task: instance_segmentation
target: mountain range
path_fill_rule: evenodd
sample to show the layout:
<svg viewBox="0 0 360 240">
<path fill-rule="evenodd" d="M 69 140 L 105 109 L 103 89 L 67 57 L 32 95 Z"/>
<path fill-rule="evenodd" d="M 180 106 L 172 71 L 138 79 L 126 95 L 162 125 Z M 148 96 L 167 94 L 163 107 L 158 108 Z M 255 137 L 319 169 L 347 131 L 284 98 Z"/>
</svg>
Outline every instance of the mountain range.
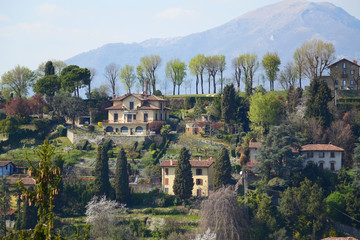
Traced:
<svg viewBox="0 0 360 240">
<path fill-rule="evenodd" d="M 206 55 L 223 54 L 227 57 L 227 68 L 226 77 L 232 77 L 231 64 L 231 59 L 246 52 L 258 54 L 259 62 L 266 52 L 277 51 L 282 61 L 283 65 L 292 60 L 292 56 L 296 48 L 300 47 L 305 40 L 316 38 L 332 42 L 335 46 L 337 58 L 346 57 L 351 60 L 360 58 L 360 49 L 359 45 L 360 33 L 360 20 L 352 16 L 341 8 L 326 2 L 310 2 L 306 0 L 285 0 L 249 12 L 215 28 L 181 37 L 162 39 L 150 39 L 142 42 L 129 44 L 121 43 L 107 44 L 99 48 L 82 53 L 66 60 L 66 64 L 74 64 L 84 67 L 91 67 L 96 69 L 98 73 L 102 73 L 106 65 L 113 62 L 123 66 L 127 64 L 138 65 L 141 57 L 151 54 L 159 54 L 162 59 L 162 69 L 159 69 L 159 75 L 163 75 L 165 63 L 172 58 L 177 57 L 188 63 L 190 59 L 198 53 L 202 53 Z"/>
</svg>

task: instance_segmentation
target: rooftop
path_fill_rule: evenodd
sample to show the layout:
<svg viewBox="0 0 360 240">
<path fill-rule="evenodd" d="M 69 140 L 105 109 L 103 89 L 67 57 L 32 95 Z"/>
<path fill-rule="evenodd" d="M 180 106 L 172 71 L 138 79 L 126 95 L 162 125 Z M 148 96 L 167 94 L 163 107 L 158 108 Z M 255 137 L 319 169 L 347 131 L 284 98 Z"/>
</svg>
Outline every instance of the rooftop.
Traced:
<svg viewBox="0 0 360 240">
<path fill-rule="evenodd" d="M 343 152 L 344 150 L 344 149 L 331 144 L 309 144 L 301 147 L 301 151 L 305 152 L 306 151 L 339 151 Z"/>
<path fill-rule="evenodd" d="M 207 160 L 200 160 L 202 161 L 196 160 L 189 160 L 191 167 L 203 167 L 207 168 L 211 166 L 211 165 L 215 162 L 211 160 L 205 161 Z M 164 160 L 160 165 L 160 167 L 175 167 L 177 163 L 177 160 L 172 160 L 172 164 L 171 165 L 171 160 Z"/>
</svg>

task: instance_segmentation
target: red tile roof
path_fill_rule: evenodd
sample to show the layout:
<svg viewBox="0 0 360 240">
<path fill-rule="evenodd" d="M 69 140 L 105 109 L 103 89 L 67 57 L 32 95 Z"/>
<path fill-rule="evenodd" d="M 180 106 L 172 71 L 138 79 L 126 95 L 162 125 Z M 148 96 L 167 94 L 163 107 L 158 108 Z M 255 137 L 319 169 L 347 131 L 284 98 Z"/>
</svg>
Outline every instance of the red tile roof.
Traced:
<svg viewBox="0 0 360 240">
<path fill-rule="evenodd" d="M 30 177 L 21 177 L 21 180 L 24 185 L 34 185 L 36 184 L 35 179 L 34 179 Z M 19 179 L 19 177 L 10 176 L 6 178 L 10 181 L 8 182 L 11 184 L 16 184 L 16 183 Z"/>
<path fill-rule="evenodd" d="M 343 152 L 344 150 L 344 149 L 331 144 L 309 144 L 301 147 L 301 151 L 305 152 L 306 151 L 339 151 Z"/>
<path fill-rule="evenodd" d="M 203 161 L 195 160 L 190 160 L 190 165 L 193 167 L 203 167 L 207 168 L 211 166 L 214 162 L 215 161 L 208 160 L 210 161 L 201 160 Z M 171 166 L 171 160 L 164 160 L 160 165 L 160 167 L 175 167 L 177 163 L 177 160 L 173 160 L 173 164 Z"/>
<path fill-rule="evenodd" d="M 15 165 L 11 162 L 13 161 L 0 161 L 0 167 L 3 167 L 11 163 L 11 164 Z"/>
<path fill-rule="evenodd" d="M 263 145 L 262 144 L 261 142 L 249 142 L 249 148 L 259 148 Z"/>
<path fill-rule="evenodd" d="M 118 104 L 107 108 L 104 109 L 106 110 L 123 110 L 123 108 L 122 104 Z"/>
</svg>

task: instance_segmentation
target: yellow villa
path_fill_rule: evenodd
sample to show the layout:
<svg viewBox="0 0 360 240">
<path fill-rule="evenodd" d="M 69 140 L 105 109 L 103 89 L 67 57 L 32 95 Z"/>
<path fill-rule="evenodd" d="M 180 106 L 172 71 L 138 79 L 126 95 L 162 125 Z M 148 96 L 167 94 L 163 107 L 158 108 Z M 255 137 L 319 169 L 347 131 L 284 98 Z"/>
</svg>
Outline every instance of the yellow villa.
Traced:
<svg viewBox="0 0 360 240">
<path fill-rule="evenodd" d="M 214 162 L 209 160 L 210 161 L 204 161 L 190 160 L 192 172 L 194 183 L 192 194 L 194 196 L 208 196 L 213 190 L 214 168 Z M 173 188 L 174 181 L 175 177 L 175 168 L 178 160 L 166 160 L 159 165 L 162 169 L 162 191 L 169 194 L 174 195 Z"/>
<path fill-rule="evenodd" d="M 103 127 L 106 133 L 116 134 L 129 136 L 130 135 L 134 135 L 145 136 L 149 135 L 149 130 L 148 126 L 150 122 L 157 121 L 167 121 L 169 117 L 169 108 L 166 107 L 167 100 L 154 95 L 138 94 L 133 94 L 129 93 L 112 100 L 113 106 L 105 109 L 108 110 L 108 120 L 103 121 Z"/>
</svg>

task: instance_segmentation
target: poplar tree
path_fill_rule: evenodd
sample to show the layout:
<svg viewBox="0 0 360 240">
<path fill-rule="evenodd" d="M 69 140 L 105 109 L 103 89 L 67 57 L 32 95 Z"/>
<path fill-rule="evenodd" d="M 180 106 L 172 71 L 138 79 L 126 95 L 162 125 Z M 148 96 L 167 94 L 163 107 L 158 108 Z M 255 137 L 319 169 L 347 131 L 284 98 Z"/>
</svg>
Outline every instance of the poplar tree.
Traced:
<svg viewBox="0 0 360 240">
<path fill-rule="evenodd" d="M 234 184 L 235 182 L 231 175 L 231 165 L 228 151 L 227 149 L 223 147 L 219 155 L 215 161 L 214 185 L 214 187 L 215 191 L 223 186 L 229 185 L 230 184 Z"/>
<path fill-rule="evenodd" d="M 100 196 L 104 195 L 109 196 L 110 190 L 111 188 L 109 180 L 109 171 L 107 149 L 104 145 L 99 145 L 98 150 L 95 168 L 95 172 L 94 191 L 95 195 Z"/>
<path fill-rule="evenodd" d="M 189 152 L 186 148 L 182 148 L 180 152 L 179 161 L 178 159 L 175 171 L 175 178 L 173 188 L 173 190 L 176 196 L 184 201 L 184 205 L 185 205 L 185 201 L 191 197 L 192 193 L 193 186 L 194 184 L 191 169 L 190 160 L 189 162 L 190 156 Z"/>
<path fill-rule="evenodd" d="M 128 167 L 127 161 L 126 154 L 123 148 L 122 147 L 118 155 L 116 164 L 115 183 L 115 189 L 116 199 L 118 202 L 125 203 L 129 203 L 130 196 L 129 179 L 128 170 L 127 165 Z"/>
</svg>

